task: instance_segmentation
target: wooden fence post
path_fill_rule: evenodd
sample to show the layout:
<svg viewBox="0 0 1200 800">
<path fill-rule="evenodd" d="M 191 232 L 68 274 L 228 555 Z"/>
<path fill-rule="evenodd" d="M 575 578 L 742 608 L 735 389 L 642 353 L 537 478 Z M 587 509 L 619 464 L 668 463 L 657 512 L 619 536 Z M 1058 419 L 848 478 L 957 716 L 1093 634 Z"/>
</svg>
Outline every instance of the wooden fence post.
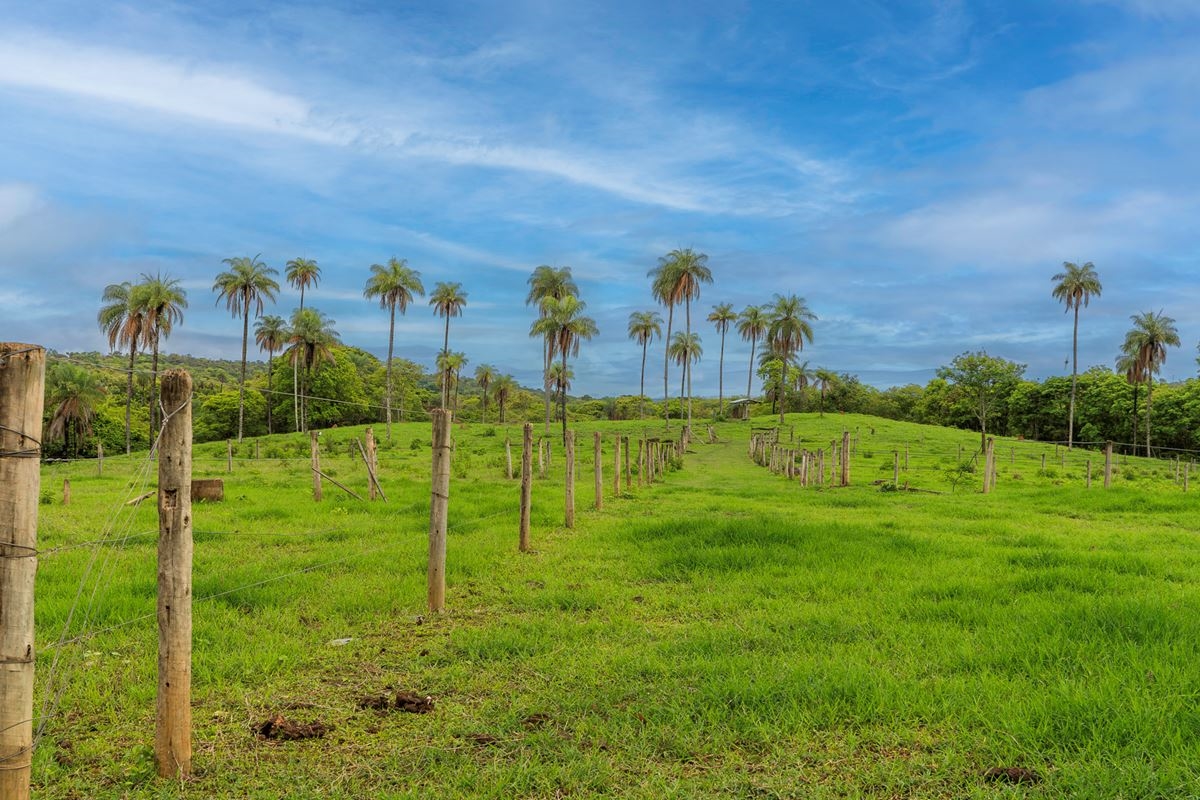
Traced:
<svg viewBox="0 0 1200 800">
<path fill-rule="evenodd" d="M 311 468 L 313 475 L 313 495 L 314 501 L 320 501 L 323 499 L 320 468 L 319 446 L 318 439 L 318 431 L 312 430 L 310 433 L 310 446 Z"/>
<path fill-rule="evenodd" d="M 594 452 L 593 456 L 594 470 L 594 496 L 595 494 L 594 507 L 597 510 L 601 510 L 603 506 L 602 443 L 602 437 L 600 431 L 595 431 L 593 435 L 593 448 Z"/>
<path fill-rule="evenodd" d="M 0 343 L 0 663 L 4 664 L 0 676 L 0 799 L 29 800 L 33 741 L 34 641 L 34 587 L 36 567 L 37 520 L 40 486 L 40 445 L 44 399 L 45 350 L 38 346 L 16 343 Z"/>
<path fill-rule="evenodd" d="M 625 490 L 628 494 L 632 489 L 632 483 L 630 463 L 630 444 L 628 436 L 622 436 L 622 454 L 623 458 L 625 482 L 624 481 Z"/>
<path fill-rule="evenodd" d="M 894 450 L 893 469 L 893 486 L 899 486 L 899 454 L 898 450 Z"/>
<path fill-rule="evenodd" d="M 983 490 L 984 495 L 990 493 L 994 486 L 994 438 L 988 437 L 986 444 L 984 463 Z"/>
<path fill-rule="evenodd" d="M 538 443 L 538 474 L 539 478 L 545 478 L 546 474 L 546 452 L 545 439 L 539 436 Z"/>
<path fill-rule="evenodd" d="M 1041 457 L 1041 469 L 1043 473 L 1046 468 L 1046 454 L 1042 452 Z"/>
<path fill-rule="evenodd" d="M 1103 487 L 1106 489 L 1110 488 L 1112 469 L 1112 451 L 1113 445 L 1111 441 L 1107 441 L 1105 447 L 1105 455 L 1104 472 Z"/>
<path fill-rule="evenodd" d="M 621 466 L 620 453 L 622 445 L 622 438 L 620 434 L 614 435 L 613 487 L 614 498 L 619 498 L 621 495 L 620 470 Z"/>
<path fill-rule="evenodd" d="M 159 776 L 181 778 L 190 775 L 192 753 L 191 738 L 192 573 L 193 550 L 191 494 L 192 457 L 192 379 L 185 370 L 169 370 L 162 375 L 160 401 L 165 415 L 159 447 L 158 488 L 159 533 L 157 555 L 158 675 L 155 756 Z"/>
<path fill-rule="evenodd" d="M 565 511 L 564 520 L 566 528 L 573 528 L 575 520 L 575 431 L 567 430 L 565 436 L 565 459 Z"/>
<path fill-rule="evenodd" d="M 97 443 L 97 476 L 102 476 L 103 472 L 104 452 L 103 443 L 99 441 Z"/>
<path fill-rule="evenodd" d="M 506 437 L 505 442 L 506 472 L 506 476 L 507 480 L 513 480 L 513 462 L 511 445 L 511 441 L 509 437 Z"/>
<path fill-rule="evenodd" d="M 71 493 L 70 479 L 64 477 L 62 491 L 62 504 L 65 506 L 70 505 Z"/>
<path fill-rule="evenodd" d="M 372 427 L 367 427 L 364 434 L 366 443 L 365 450 L 365 463 L 368 473 L 368 499 L 372 501 L 376 500 L 377 496 L 376 482 L 372 460 L 372 454 L 375 449 L 375 440 Z"/>
<path fill-rule="evenodd" d="M 232 440 L 227 438 L 227 473 L 232 473 L 233 469 L 233 453 Z"/>
<path fill-rule="evenodd" d="M 843 431 L 841 449 L 841 486 L 848 486 L 850 481 L 849 436 L 849 431 Z"/>
<path fill-rule="evenodd" d="M 530 548 L 530 529 L 532 470 L 533 428 L 532 423 L 525 423 L 523 429 L 523 439 L 521 473 L 520 504 L 519 547 L 520 552 L 528 552 Z"/>
<path fill-rule="evenodd" d="M 445 409 L 436 409 L 431 412 L 432 420 L 432 480 L 429 537 L 429 552 L 427 573 L 428 607 L 431 612 L 441 612 L 445 608 L 446 544 L 450 482 L 452 412 Z"/>
</svg>

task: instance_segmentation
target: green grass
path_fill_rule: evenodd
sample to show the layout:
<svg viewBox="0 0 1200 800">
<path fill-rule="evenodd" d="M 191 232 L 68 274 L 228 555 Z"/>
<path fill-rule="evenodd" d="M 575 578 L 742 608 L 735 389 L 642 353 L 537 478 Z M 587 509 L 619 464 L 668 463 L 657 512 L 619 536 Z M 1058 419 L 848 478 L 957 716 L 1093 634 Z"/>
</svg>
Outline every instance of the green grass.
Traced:
<svg viewBox="0 0 1200 800">
<path fill-rule="evenodd" d="M 563 529 L 562 447 L 556 444 L 550 479 L 534 481 L 533 554 L 517 553 L 517 485 L 503 479 L 504 436 L 511 436 L 519 465 L 519 427 L 458 426 L 449 533 L 448 614 L 429 616 L 423 606 L 429 483 L 428 425 L 399 424 L 380 456 L 388 503 L 363 504 L 326 485 L 324 503 L 314 504 L 302 437 L 277 437 L 261 447 L 287 459 L 255 461 L 246 442 L 232 474 L 225 476 L 224 443 L 197 446 L 195 475 L 226 478 L 226 502 L 195 507 L 194 776 L 183 784 L 155 779 L 152 758 L 156 638 L 154 612 L 154 502 L 130 510 L 121 502 L 143 490 L 130 462 L 47 467 L 43 473 L 38 589 L 39 701 L 63 691 L 34 760 L 39 797 L 914 797 L 1195 797 L 1200 783 L 1200 601 L 1199 496 L 1175 483 L 1173 464 L 1126 458 L 1110 490 L 1100 489 L 1101 454 L 1075 450 L 1063 462 L 1053 446 L 1005 441 L 997 444 L 1000 477 L 994 494 L 980 495 L 981 473 L 966 470 L 977 434 L 833 414 L 788 416 L 802 445 L 825 446 L 845 428 L 859 432 L 850 488 L 803 488 L 749 462 L 746 423 L 719 424 L 720 444 L 693 443 L 682 469 L 621 499 L 611 499 L 611 433 L 639 434 L 640 425 L 580 425 L 576 528 Z M 274 713 L 333 726 L 325 739 L 278 743 L 256 739 L 251 728 Z M 357 430 L 326 431 L 322 468 L 365 494 L 366 476 L 345 445 Z M 358 700 L 391 688 L 433 695 L 437 708 L 427 715 L 361 710 Z M 66 636 L 80 641 L 55 647 L 93 549 L 69 546 L 124 532 L 135 535 L 99 549 L 83 601 Z M 604 430 L 605 508 L 592 512 L 591 430 Z M 1044 780 L 1032 788 L 989 783 L 982 774 L 996 765 L 1034 768 Z M 899 483 L 928 491 L 884 491 L 907 442 L 910 462 Z M 69 474 L 73 503 L 62 507 L 56 493 Z M 1094 488 L 1084 489 L 1086 458 L 1093 458 Z"/>
</svg>

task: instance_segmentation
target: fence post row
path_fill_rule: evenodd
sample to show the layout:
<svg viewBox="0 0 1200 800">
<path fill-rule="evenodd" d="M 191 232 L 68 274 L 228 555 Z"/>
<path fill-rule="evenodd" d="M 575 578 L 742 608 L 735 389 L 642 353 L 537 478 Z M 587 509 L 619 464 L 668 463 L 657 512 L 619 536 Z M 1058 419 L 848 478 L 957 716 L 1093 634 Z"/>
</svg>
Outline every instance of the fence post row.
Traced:
<svg viewBox="0 0 1200 800">
<path fill-rule="evenodd" d="M 158 622 L 158 674 L 155 755 L 159 776 L 181 778 L 190 774 L 192 753 L 191 740 L 192 571 L 193 551 L 191 495 L 192 454 L 192 379 L 185 370 L 169 370 L 162 375 L 161 402 L 165 416 L 159 449 L 158 492 L 159 535 L 157 552 L 158 566 L 157 618 Z"/>
<path fill-rule="evenodd" d="M 0 799 L 29 800 L 33 741 L 34 640 L 34 584 L 36 568 L 36 538 L 40 480 L 41 435 L 44 398 L 45 349 L 34 345 L 15 343 L 0 343 L 0 663 L 4 663 L 0 678 Z"/>
</svg>

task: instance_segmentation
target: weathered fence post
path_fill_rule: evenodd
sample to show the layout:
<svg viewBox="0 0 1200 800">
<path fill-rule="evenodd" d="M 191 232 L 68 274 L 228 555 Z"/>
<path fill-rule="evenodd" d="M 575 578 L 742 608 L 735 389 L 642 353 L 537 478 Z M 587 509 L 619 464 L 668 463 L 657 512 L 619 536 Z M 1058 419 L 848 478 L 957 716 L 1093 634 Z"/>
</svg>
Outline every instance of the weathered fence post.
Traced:
<svg viewBox="0 0 1200 800">
<path fill-rule="evenodd" d="M 532 423 L 525 423 L 523 429 L 523 439 L 521 473 L 519 540 L 519 551 L 524 552 L 529 552 L 531 504 L 533 433 Z"/>
<path fill-rule="evenodd" d="M 1042 452 L 1041 457 L 1041 469 L 1043 473 L 1046 468 L 1046 454 Z"/>
<path fill-rule="evenodd" d="M 104 454 L 103 443 L 99 441 L 97 443 L 97 476 L 102 476 L 103 470 Z"/>
<path fill-rule="evenodd" d="M 45 350 L 38 346 L 16 343 L 0 343 L 0 664 L 4 664 L 0 674 L 0 799 L 29 800 L 33 741 L 34 640 L 34 594 L 37 520 L 40 486 L 40 442 L 44 401 Z"/>
<path fill-rule="evenodd" d="M 157 553 L 158 674 L 155 757 L 160 777 L 182 778 L 190 774 L 192 753 L 191 740 L 192 569 L 193 553 L 191 495 L 192 456 L 192 379 L 185 370 L 169 370 L 163 374 L 160 400 L 165 417 L 159 446 L 158 489 L 159 535 Z"/>
<path fill-rule="evenodd" d="M 893 486 L 899 486 L 899 454 L 898 450 L 894 450 L 893 469 Z"/>
<path fill-rule="evenodd" d="M 565 441 L 564 445 L 565 453 L 565 509 L 564 520 L 566 528 L 573 528 L 575 520 L 575 431 L 567 430 L 565 434 Z"/>
<path fill-rule="evenodd" d="M 452 412 L 445 409 L 432 410 L 432 481 L 429 538 L 429 551 L 427 575 L 428 607 L 431 612 L 441 612 L 445 608 L 446 544 L 450 482 Z"/>
<path fill-rule="evenodd" d="M 620 470 L 621 466 L 620 453 L 622 445 L 622 438 L 620 434 L 614 435 L 613 487 L 614 498 L 619 498 L 621 494 Z"/>
<path fill-rule="evenodd" d="M 538 443 L 538 474 L 539 478 L 545 478 L 546 474 L 546 450 L 545 439 L 539 436 Z"/>
<path fill-rule="evenodd" d="M 372 501 L 376 500 L 379 493 L 377 489 L 378 482 L 376 461 L 377 455 L 377 447 L 375 438 L 373 432 L 373 428 L 369 427 L 365 431 L 365 463 L 368 473 L 368 498 Z"/>
<path fill-rule="evenodd" d="M 1105 447 L 1105 455 L 1104 472 L 1103 487 L 1106 489 L 1110 488 L 1112 469 L 1112 454 L 1113 442 L 1107 441 Z"/>
<path fill-rule="evenodd" d="M 602 444 L 602 437 L 600 431 L 594 431 L 593 438 L 594 488 L 594 496 L 595 494 L 594 507 L 597 510 L 601 510 L 603 506 Z"/>
<path fill-rule="evenodd" d="M 509 437 L 506 437 L 505 442 L 506 472 L 506 476 L 507 480 L 513 480 L 513 462 L 511 445 L 511 441 Z"/>
<path fill-rule="evenodd" d="M 843 431 L 841 449 L 841 486 L 848 486 L 850 479 L 849 439 L 849 431 Z"/>
<path fill-rule="evenodd" d="M 226 469 L 227 473 L 232 473 L 233 469 L 233 455 L 232 440 L 227 438 L 227 462 Z"/>
<path fill-rule="evenodd" d="M 65 507 L 70 504 L 71 496 L 70 478 L 64 478 L 62 490 L 62 503 Z"/>
<path fill-rule="evenodd" d="M 995 477 L 994 470 L 994 438 L 988 437 L 986 444 L 984 463 L 983 490 L 984 495 L 989 493 L 993 490 Z"/>
<path fill-rule="evenodd" d="M 313 473 L 313 495 L 314 501 L 320 501 L 323 499 L 320 468 L 319 444 L 318 439 L 318 431 L 310 431 L 310 447 L 311 469 Z"/>
<path fill-rule="evenodd" d="M 622 436 L 622 450 L 625 480 L 624 484 L 626 493 L 632 491 L 632 483 L 630 463 L 630 442 L 628 436 Z"/>
</svg>

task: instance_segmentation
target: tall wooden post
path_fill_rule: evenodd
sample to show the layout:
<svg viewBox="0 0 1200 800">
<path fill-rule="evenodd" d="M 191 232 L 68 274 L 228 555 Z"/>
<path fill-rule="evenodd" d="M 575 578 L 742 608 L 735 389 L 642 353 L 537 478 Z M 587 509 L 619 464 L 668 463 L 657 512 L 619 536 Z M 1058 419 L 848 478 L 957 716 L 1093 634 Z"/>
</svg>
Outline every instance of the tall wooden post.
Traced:
<svg viewBox="0 0 1200 800">
<path fill-rule="evenodd" d="M 625 480 L 624 482 L 625 490 L 628 494 L 632 489 L 632 485 L 630 461 L 630 442 L 628 436 L 622 436 L 622 450 Z"/>
<path fill-rule="evenodd" d="M 320 501 L 323 499 L 320 467 L 318 432 L 314 430 L 310 432 L 310 445 L 311 467 L 313 475 L 313 495 L 314 501 Z"/>
<path fill-rule="evenodd" d="M 613 486 L 614 497 L 619 498 L 621 495 L 620 470 L 621 466 L 620 454 L 622 442 L 622 437 L 618 434 L 614 436 Z"/>
<path fill-rule="evenodd" d="M 193 551 L 191 493 L 192 459 L 192 379 L 185 370 L 169 370 L 162 375 L 160 401 L 165 415 L 159 450 L 158 499 L 159 533 L 157 556 L 158 677 L 155 757 L 160 777 L 182 778 L 190 774 L 192 753 L 191 740 L 192 569 Z"/>
<path fill-rule="evenodd" d="M 899 486 L 899 454 L 898 450 L 894 450 L 893 467 L 893 486 Z"/>
<path fill-rule="evenodd" d="M 376 445 L 372 427 L 367 427 L 364 434 L 366 443 L 365 447 L 366 465 L 368 473 L 368 499 L 372 501 L 376 500 L 378 495 L 376 484 L 377 479 L 373 462 Z"/>
<path fill-rule="evenodd" d="M 987 438 L 984 459 L 983 491 L 984 495 L 990 493 L 994 484 L 994 440 L 991 436 Z"/>
<path fill-rule="evenodd" d="M 505 442 L 506 472 L 506 476 L 507 480 L 513 480 L 513 462 L 511 445 L 511 441 L 509 437 L 506 437 Z"/>
<path fill-rule="evenodd" d="M 530 528 L 532 471 L 533 425 L 525 422 L 523 430 L 523 439 L 520 498 L 519 548 L 520 552 L 528 552 L 530 548 Z"/>
<path fill-rule="evenodd" d="M 850 479 L 849 439 L 849 431 L 844 431 L 842 437 L 842 441 L 840 453 L 841 455 L 841 486 L 848 486 Z"/>
<path fill-rule="evenodd" d="M 565 508 L 564 521 L 566 527 L 573 528 L 575 520 L 575 431 L 567 430 L 565 434 Z"/>
<path fill-rule="evenodd" d="M 643 485 L 645 481 L 645 462 L 644 458 L 645 444 L 644 438 L 638 438 L 637 470 L 638 474 L 637 479 L 637 483 L 639 487 Z"/>
<path fill-rule="evenodd" d="M 97 476 L 102 476 L 103 472 L 104 452 L 103 443 L 99 441 L 97 443 Z"/>
<path fill-rule="evenodd" d="M 232 440 L 227 438 L 227 473 L 232 473 L 233 469 L 233 455 Z"/>
<path fill-rule="evenodd" d="M 593 444 L 594 484 L 594 509 L 601 510 L 603 506 L 603 491 L 602 436 L 599 431 L 595 431 L 593 435 Z"/>
<path fill-rule="evenodd" d="M 36 567 L 36 537 L 40 482 L 40 441 L 44 400 L 45 349 L 32 344 L 0 343 L 0 666 L 0 798 L 19 800 L 29 799 L 33 740 L 34 640 L 34 587 Z"/>
<path fill-rule="evenodd" d="M 1103 487 L 1106 489 L 1110 488 L 1112 469 L 1112 455 L 1113 443 L 1107 440 L 1105 447 L 1105 455 L 1104 470 Z"/>
<path fill-rule="evenodd" d="M 546 474 L 546 452 L 545 439 L 540 437 L 539 436 L 538 445 L 538 474 L 539 478 L 545 478 Z"/>
<path fill-rule="evenodd" d="M 432 477 L 428 567 L 427 572 L 428 608 L 432 612 L 442 612 L 445 605 L 446 542 L 450 483 L 452 412 L 446 409 L 436 409 L 431 412 L 432 418 Z"/>
</svg>

